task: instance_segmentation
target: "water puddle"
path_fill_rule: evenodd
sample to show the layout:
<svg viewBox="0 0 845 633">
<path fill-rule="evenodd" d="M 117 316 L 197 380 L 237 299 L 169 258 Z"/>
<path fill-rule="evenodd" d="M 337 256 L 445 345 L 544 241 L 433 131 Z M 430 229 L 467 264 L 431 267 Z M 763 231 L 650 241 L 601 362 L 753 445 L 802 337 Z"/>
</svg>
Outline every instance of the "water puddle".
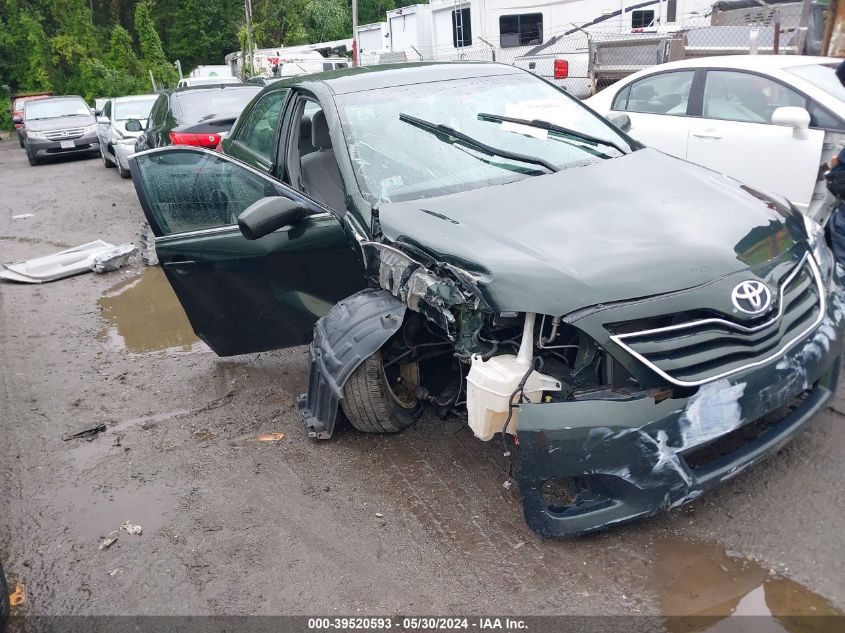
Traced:
<svg viewBox="0 0 845 633">
<path fill-rule="evenodd" d="M 62 515 L 71 532 L 89 541 L 96 541 L 116 530 L 126 521 L 142 525 L 144 535 L 153 535 L 170 522 L 178 510 L 176 489 L 150 482 L 136 489 L 128 488 L 112 490 L 104 494 L 100 492 L 92 494 L 90 488 L 83 486 L 75 487 L 67 486 L 61 487 L 62 501 L 69 506 Z M 121 532 L 119 538 L 136 538 Z"/>
<path fill-rule="evenodd" d="M 745 558 L 728 556 L 723 548 L 712 544 L 697 544 L 671 540 L 662 540 L 655 543 L 651 580 L 658 594 L 661 612 L 668 617 L 664 626 L 669 633 L 718 633 L 743 630 L 746 623 L 749 631 L 764 630 L 768 633 L 832 633 L 841 631 L 843 614 L 825 599 L 792 580 L 777 575 Z M 761 618 L 738 621 L 737 616 L 768 616 Z"/>
<path fill-rule="evenodd" d="M 124 280 L 112 287 L 98 302 L 103 317 L 109 325 L 98 335 L 98 339 L 112 349 L 124 349 L 136 353 L 145 353 L 161 351 L 178 352 L 200 351 L 208 348 L 196 336 L 178 300 L 160 267 L 147 267 L 144 272 Z"/>
</svg>

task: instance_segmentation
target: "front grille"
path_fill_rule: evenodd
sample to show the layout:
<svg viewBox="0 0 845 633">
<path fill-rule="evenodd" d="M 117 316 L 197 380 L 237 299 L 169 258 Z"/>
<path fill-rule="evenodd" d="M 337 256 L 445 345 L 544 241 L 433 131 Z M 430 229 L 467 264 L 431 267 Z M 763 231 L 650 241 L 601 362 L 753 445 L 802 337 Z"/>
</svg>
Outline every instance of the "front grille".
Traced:
<svg viewBox="0 0 845 633">
<path fill-rule="evenodd" d="M 811 256 L 805 255 L 801 261 L 779 281 L 776 315 L 757 325 L 744 325 L 721 318 L 709 318 L 689 321 L 664 327 L 612 335 L 612 340 L 671 383 L 681 386 L 696 386 L 778 358 L 816 327 L 824 317 L 825 297 L 817 265 Z"/>
<path fill-rule="evenodd" d="M 71 129 L 55 130 L 44 132 L 45 136 L 48 140 L 70 140 L 81 137 L 84 132 L 84 128 L 69 128 Z"/>
</svg>

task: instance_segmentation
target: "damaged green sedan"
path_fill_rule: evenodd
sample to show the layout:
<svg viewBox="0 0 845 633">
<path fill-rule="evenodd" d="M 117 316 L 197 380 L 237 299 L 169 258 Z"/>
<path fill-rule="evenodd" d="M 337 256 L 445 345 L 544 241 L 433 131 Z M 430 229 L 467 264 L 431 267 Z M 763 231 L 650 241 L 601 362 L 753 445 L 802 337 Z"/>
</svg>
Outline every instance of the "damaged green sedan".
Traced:
<svg viewBox="0 0 845 633">
<path fill-rule="evenodd" d="M 716 173 L 643 147 L 614 126 L 547 82 L 517 68 L 492 64 L 422 64 L 352 69 L 279 81 L 261 92 L 246 109 L 218 152 L 177 146 L 137 153 L 130 161 L 134 183 L 153 232 L 159 259 L 198 336 L 223 356 L 310 343 L 310 384 L 299 405 L 307 433 L 314 439 L 329 439 L 341 414 L 361 432 L 397 432 L 413 423 L 427 406 L 442 415 L 458 410 L 481 441 L 497 438 L 519 462 L 516 475 L 529 526 L 543 536 L 574 536 L 681 504 L 739 473 L 792 438 L 835 392 L 845 324 L 844 272 L 834 263 L 821 226 L 786 203 Z"/>
</svg>

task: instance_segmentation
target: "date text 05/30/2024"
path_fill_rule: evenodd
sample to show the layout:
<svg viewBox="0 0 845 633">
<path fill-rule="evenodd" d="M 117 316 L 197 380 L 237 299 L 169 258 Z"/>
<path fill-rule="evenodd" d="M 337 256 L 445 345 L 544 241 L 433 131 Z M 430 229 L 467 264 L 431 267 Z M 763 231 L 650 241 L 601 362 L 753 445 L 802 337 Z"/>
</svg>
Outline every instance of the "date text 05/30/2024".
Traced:
<svg viewBox="0 0 845 633">
<path fill-rule="evenodd" d="M 527 630 L 527 626 L 524 620 L 505 617 L 477 617 L 473 618 L 461 617 L 316 617 L 308 619 L 307 627 L 309 631 L 347 630 L 368 631 L 384 631 L 388 630 L 403 631 L 466 630 L 485 630 L 492 631 Z"/>
</svg>

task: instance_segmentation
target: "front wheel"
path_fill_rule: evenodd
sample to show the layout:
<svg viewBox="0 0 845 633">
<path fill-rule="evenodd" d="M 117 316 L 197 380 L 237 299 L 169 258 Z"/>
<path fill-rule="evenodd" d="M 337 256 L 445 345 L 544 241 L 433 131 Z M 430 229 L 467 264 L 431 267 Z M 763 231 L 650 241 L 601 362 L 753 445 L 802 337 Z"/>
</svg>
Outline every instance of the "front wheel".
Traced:
<svg viewBox="0 0 845 633">
<path fill-rule="evenodd" d="M 415 362 L 386 361 L 381 351 L 377 351 L 363 362 L 351 375 L 344 386 L 344 397 L 341 402 L 341 408 L 353 426 L 359 431 L 371 433 L 392 433 L 399 432 L 413 423 L 420 414 L 422 407 L 416 395 L 416 390 L 420 382 L 419 365 Z"/>
<path fill-rule="evenodd" d="M 100 144 L 99 151 L 102 161 L 105 168 L 112 168 L 115 166 L 107 157 L 104 150 Z"/>
<path fill-rule="evenodd" d="M 129 169 L 125 169 L 120 163 L 118 160 L 117 164 L 118 172 L 121 178 L 127 179 L 130 178 L 131 173 Z"/>
<path fill-rule="evenodd" d="M 26 152 L 29 164 L 32 166 L 36 166 L 38 165 L 40 161 L 31 154 L 27 148 Z"/>
</svg>

